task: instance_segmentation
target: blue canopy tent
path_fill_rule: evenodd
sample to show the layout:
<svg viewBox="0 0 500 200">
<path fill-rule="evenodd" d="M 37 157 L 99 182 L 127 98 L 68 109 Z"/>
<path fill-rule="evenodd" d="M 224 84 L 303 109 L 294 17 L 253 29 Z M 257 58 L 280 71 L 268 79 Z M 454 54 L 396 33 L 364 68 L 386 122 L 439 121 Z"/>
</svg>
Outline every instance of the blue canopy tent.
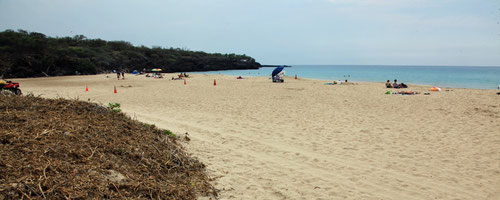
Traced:
<svg viewBox="0 0 500 200">
<path fill-rule="evenodd" d="M 284 68 L 284 66 L 279 66 L 281 67 L 278 67 L 273 70 L 271 75 L 272 77 L 273 82 L 283 82 L 283 79 L 277 75 L 281 73 L 279 72 L 282 72 Z"/>
<path fill-rule="evenodd" d="M 272 72 L 272 77 L 273 77 L 280 73 L 284 68 L 284 66 L 282 66 L 275 68 Z"/>
</svg>

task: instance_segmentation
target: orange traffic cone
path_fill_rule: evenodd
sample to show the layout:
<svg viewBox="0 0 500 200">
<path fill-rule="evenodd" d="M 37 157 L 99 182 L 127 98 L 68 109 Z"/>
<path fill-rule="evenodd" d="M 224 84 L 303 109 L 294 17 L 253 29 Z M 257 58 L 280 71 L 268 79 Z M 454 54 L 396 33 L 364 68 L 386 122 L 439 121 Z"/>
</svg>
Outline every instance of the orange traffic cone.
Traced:
<svg viewBox="0 0 500 200">
<path fill-rule="evenodd" d="M 216 86 L 216 80 L 214 78 L 214 86 Z"/>
<path fill-rule="evenodd" d="M 117 93 L 117 90 L 115 85 L 114 88 L 114 93 Z"/>
<path fill-rule="evenodd" d="M 86 83 L 86 87 L 85 91 L 89 91 L 88 86 Z"/>
<path fill-rule="evenodd" d="M 186 85 L 187 84 L 185 79 L 184 81 L 184 85 Z"/>
</svg>

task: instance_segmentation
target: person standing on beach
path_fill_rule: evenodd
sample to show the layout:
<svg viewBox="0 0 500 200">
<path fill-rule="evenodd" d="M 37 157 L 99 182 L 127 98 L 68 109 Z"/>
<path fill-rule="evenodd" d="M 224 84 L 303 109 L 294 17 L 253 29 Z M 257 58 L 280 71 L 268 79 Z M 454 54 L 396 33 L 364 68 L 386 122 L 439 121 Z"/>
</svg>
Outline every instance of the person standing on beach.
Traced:
<svg viewBox="0 0 500 200">
<path fill-rule="evenodd" d="M 124 74 L 124 70 L 121 70 L 121 74 L 123 81 L 125 79 Z"/>
<path fill-rule="evenodd" d="M 120 79 L 120 71 L 118 70 L 114 70 L 117 75 L 117 79 Z"/>
</svg>

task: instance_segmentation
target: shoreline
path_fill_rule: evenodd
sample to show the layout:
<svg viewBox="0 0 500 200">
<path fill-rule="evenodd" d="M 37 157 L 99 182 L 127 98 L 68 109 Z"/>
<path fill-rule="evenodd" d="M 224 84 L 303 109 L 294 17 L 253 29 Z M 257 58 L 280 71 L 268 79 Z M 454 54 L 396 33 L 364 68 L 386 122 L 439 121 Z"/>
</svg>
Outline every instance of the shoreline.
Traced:
<svg viewBox="0 0 500 200">
<path fill-rule="evenodd" d="M 62 97 L 88 100 L 106 105 L 110 102 L 120 102 L 123 111 L 133 118 L 173 131 L 177 135 L 189 134 L 191 141 L 185 145 L 189 152 L 206 164 L 209 173 L 215 180 L 215 187 L 221 190 L 220 199 L 335 199 L 339 198 L 356 199 L 493 199 L 500 196 L 500 172 L 498 168 L 500 154 L 497 150 L 500 145 L 500 103 L 494 89 L 477 89 L 445 88 L 450 90 L 423 95 L 430 87 L 410 84 L 405 90 L 419 91 L 420 95 L 385 95 L 387 89 L 383 82 L 358 82 L 352 85 L 324 85 L 324 80 L 285 77 L 285 83 L 273 83 L 266 77 L 251 77 L 238 81 L 235 76 L 191 73 L 184 86 L 183 81 L 169 80 L 177 73 L 166 73 L 164 80 L 128 75 L 124 81 L 99 75 L 25 79 L 12 79 L 20 82 L 23 92 L 50 98 Z M 113 94 L 113 86 L 117 87 L 119 93 Z M 86 83 L 89 87 L 89 92 L 84 91 Z"/>
<path fill-rule="evenodd" d="M 288 75 L 292 76 L 296 74 L 300 77 L 305 78 L 319 79 L 328 81 L 333 80 L 345 79 L 349 75 L 350 81 L 378 82 L 383 81 L 397 79 L 401 82 L 420 85 L 430 85 L 440 87 L 462 88 L 481 89 L 496 89 L 500 83 L 498 76 L 500 76 L 500 68 L 496 67 L 480 68 L 482 67 L 465 67 L 455 66 L 457 67 L 435 66 L 431 67 L 427 66 L 410 66 L 406 67 L 402 66 L 398 67 L 384 66 L 373 66 L 369 65 L 359 66 L 326 65 L 322 66 L 312 65 L 304 65 L 302 66 L 295 66 L 287 70 L 285 69 Z M 270 74 L 272 69 L 261 68 L 260 70 L 249 70 L 241 71 L 237 70 L 223 71 L 220 73 L 230 75 L 245 75 L 258 76 Z"/>
<path fill-rule="evenodd" d="M 441 88 L 452 89 L 456 89 L 477 90 L 488 90 L 500 92 L 500 90 L 496 89 L 473 88 L 456 87 L 439 87 Z M 328 79 L 308 78 L 297 78 L 299 79 L 313 81 L 323 81 L 326 83 L 330 83 L 333 81 L 337 81 L 335 80 Z M 386 85 L 384 81 L 376 82 L 378 81 L 348 81 L 351 83 L 356 83 L 377 84 L 382 84 Z M 432 85 L 418 84 L 408 83 L 407 85 L 415 87 L 429 87 L 427 88 L 437 87 Z M 238 75 L 215 74 L 213 74 L 209 73 L 209 75 L 218 75 L 234 77 L 238 77 Z M 253 76 L 249 75 L 251 76 L 241 76 L 244 77 L 264 78 L 271 79 L 266 76 Z M 294 79 L 294 76 L 289 76 L 285 75 L 284 77 L 288 79 Z M 407 88 L 385 88 L 388 89 L 409 89 Z M 205 74 L 202 72 L 197 72 L 194 74 Z"/>
<path fill-rule="evenodd" d="M 184 72 L 188 74 L 203 75 L 218 75 L 234 77 L 243 76 L 241 77 L 268 78 L 271 76 L 253 75 L 234 75 L 218 73 L 211 73 L 216 71 L 196 71 L 192 72 Z M 113 73 L 101 73 L 103 74 L 87 75 L 74 75 L 56 76 L 40 77 L 18 78 L 8 78 L 8 80 L 14 80 L 14 81 L 26 79 L 40 79 L 47 78 L 70 77 L 74 77 L 108 75 L 111 79 L 117 76 Z M 493 89 L 481 88 L 475 88 L 457 87 L 437 86 L 438 87 L 452 89 L 468 89 L 487 90 L 500 91 L 500 90 L 492 88 Z M 300 77 L 300 75 L 298 79 L 317 81 L 324 81 L 328 82 L 337 81 L 337 79 L 333 80 L 333 79 L 310 78 Z M 349 82 L 358 83 L 365 83 L 369 84 L 374 83 L 381 83 L 385 84 L 385 81 L 350 81 L 348 78 Z M 437 87 L 434 85 L 420 84 L 410 83 L 406 83 L 409 85 L 420 87 L 420 86 L 425 87 Z M 173 73 L 161 73 L 166 77 L 170 76 L 175 77 L 182 72 L 177 72 Z M 143 75 L 135 75 L 130 73 L 126 73 L 127 77 L 134 76 L 145 76 Z M 294 76 L 284 75 L 289 79 L 294 79 Z M 462 67 L 460 66 L 443 66 L 446 67 Z M 220 71 L 234 71 L 232 70 L 217 70 Z M 361 66 L 372 66 L 370 65 L 358 65 Z M 254 69 L 245 69 L 248 70 L 256 70 Z M 265 68 L 271 68 L 269 67 L 262 67 Z M 346 80 L 344 79 L 338 79 L 339 80 Z M 357 64 L 352 66 L 358 66 Z M 293 67 L 291 66 L 285 66 L 288 67 Z M 390 89 L 395 89 L 393 88 L 387 88 Z M 386 66 L 385 64 L 381 66 Z M 500 68 L 499 66 L 495 68 Z M 167 77 L 163 79 L 168 79 Z M 328 66 L 330 65 L 325 65 Z M 338 65 L 341 66 L 343 65 Z M 386 65 L 389 66 L 391 65 Z M 405 88 L 400 88 L 403 89 Z"/>
</svg>

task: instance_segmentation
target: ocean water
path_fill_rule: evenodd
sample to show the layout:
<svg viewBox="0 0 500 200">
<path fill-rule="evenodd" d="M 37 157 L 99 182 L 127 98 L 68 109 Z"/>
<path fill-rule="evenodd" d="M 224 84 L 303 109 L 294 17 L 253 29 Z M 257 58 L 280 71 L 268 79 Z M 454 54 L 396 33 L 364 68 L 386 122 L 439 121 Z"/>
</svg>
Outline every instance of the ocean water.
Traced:
<svg viewBox="0 0 500 200">
<path fill-rule="evenodd" d="M 290 76 L 292 77 L 296 75 L 301 78 L 308 78 L 328 81 L 339 80 L 343 80 L 367 82 L 384 82 L 396 79 L 401 83 L 411 84 L 428 85 L 442 87 L 464 88 L 485 89 L 497 89 L 500 84 L 500 67 L 481 67 L 459 66 L 388 66 L 376 65 L 372 66 L 366 65 L 295 65 L 293 66 L 284 68 L 285 76 Z M 270 67 L 264 67 L 257 70 L 232 70 L 204 72 L 198 72 L 196 73 L 219 74 L 241 76 L 269 76 L 274 69 Z"/>
</svg>

